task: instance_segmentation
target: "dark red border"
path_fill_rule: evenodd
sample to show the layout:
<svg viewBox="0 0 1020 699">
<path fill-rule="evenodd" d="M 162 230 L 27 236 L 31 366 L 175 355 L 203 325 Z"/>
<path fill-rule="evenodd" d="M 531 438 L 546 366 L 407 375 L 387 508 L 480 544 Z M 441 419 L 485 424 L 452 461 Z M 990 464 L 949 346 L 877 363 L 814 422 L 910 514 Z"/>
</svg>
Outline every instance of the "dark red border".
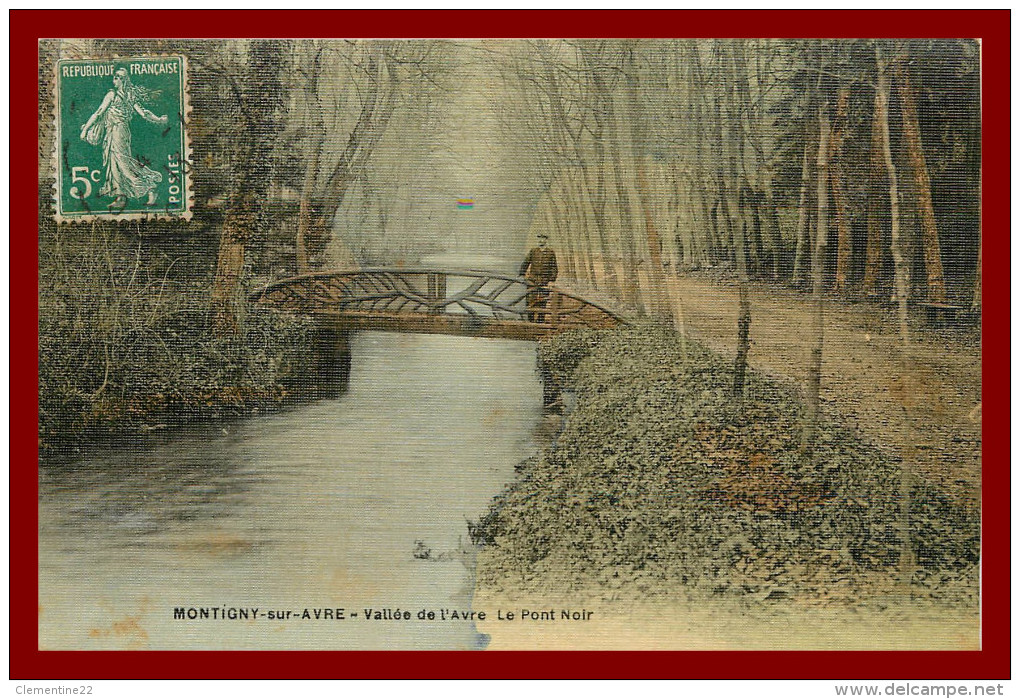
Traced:
<svg viewBox="0 0 1020 699">
<path fill-rule="evenodd" d="M 984 457 L 983 651 L 965 652 L 487 652 L 466 657 L 459 652 L 37 652 L 37 361 L 37 304 L 35 294 L 22 292 L 11 306 L 11 627 L 10 676 L 17 679 L 272 678 L 783 678 L 796 679 L 857 678 L 1002 679 L 1010 677 L 1010 575 L 1009 376 L 1010 18 L 1009 10 L 969 11 L 717 11 L 65 11 L 10 11 L 11 163 L 38 163 L 37 141 L 26 137 L 37 129 L 37 40 L 46 37 L 109 36 L 111 29 L 129 28 L 133 37 L 185 36 L 194 37 L 462 37 L 596 36 L 629 37 L 975 37 L 983 39 L 983 231 L 991 231 L 989 251 L 984 251 L 984 325 Z M 37 211 L 23 206 L 11 206 L 11 288 L 37 289 Z M 36 178 L 12 177 L 11 204 L 37 200 Z"/>
</svg>

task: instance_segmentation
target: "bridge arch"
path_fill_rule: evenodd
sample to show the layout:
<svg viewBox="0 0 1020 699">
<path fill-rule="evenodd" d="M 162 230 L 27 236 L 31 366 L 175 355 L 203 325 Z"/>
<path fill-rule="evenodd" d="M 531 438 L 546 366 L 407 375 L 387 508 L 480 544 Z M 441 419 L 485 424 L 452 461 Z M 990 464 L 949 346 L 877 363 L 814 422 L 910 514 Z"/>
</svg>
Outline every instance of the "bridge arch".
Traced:
<svg viewBox="0 0 1020 699">
<path fill-rule="evenodd" d="M 283 310 L 336 320 L 350 330 L 362 329 L 535 340 L 574 328 L 606 328 L 626 323 L 621 316 L 603 306 L 554 286 L 538 287 L 524 278 L 480 270 L 460 269 L 375 267 L 359 269 L 307 273 L 270 283 L 252 296 L 253 301 Z"/>
</svg>

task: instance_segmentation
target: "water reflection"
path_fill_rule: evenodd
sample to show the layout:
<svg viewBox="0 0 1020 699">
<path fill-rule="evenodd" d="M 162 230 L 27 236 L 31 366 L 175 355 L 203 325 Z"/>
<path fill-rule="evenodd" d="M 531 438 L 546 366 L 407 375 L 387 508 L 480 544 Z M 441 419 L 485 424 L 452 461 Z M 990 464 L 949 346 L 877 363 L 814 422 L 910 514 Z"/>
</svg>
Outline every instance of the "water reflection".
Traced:
<svg viewBox="0 0 1020 699">
<path fill-rule="evenodd" d="M 534 452 L 533 428 L 540 419 L 541 389 L 534 371 L 534 346 L 524 342 L 363 332 L 355 337 L 349 390 L 340 397 L 233 424 L 199 427 L 102 446 L 80 457 L 40 469 L 40 644 L 46 648 L 473 648 L 480 642 L 471 623 L 372 622 L 350 619 L 344 622 L 190 621 L 173 619 L 173 607 L 250 607 L 299 611 L 305 608 L 470 608 L 474 572 L 466 537 L 466 519 L 476 519 L 513 474 L 513 465 Z M 412 556 L 418 541 L 435 553 L 426 560 Z"/>
<path fill-rule="evenodd" d="M 47 526 L 77 533 L 60 541 L 61 550 L 66 552 L 85 549 L 90 535 L 101 531 L 113 546 L 141 545 L 146 535 L 169 530 L 186 522 L 226 517 L 244 503 L 246 494 L 255 486 L 258 474 L 248 467 L 210 455 L 207 445 L 216 441 L 218 436 L 210 430 L 192 429 L 184 440 L 162 436 L 156 438 L 104 443 L 96 452 L 68 464 L 44 464 L 40 471 L 40 488 L 46 503 L 62 502 L 64 506 L 54 511 Z"/>
</svg>

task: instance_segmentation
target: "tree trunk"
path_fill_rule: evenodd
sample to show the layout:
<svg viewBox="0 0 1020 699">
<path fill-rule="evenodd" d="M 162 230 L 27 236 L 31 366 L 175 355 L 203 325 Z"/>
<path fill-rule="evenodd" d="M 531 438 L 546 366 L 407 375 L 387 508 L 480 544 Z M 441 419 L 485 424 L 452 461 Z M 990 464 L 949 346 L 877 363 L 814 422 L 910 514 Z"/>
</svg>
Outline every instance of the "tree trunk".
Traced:
<svg viewBox="0 0 1020 699">
<path fill-rule="evenodd" d="M 576 279 L 574 268 L 573 245 L 570 236 L 570 223 L 566 205 L 561 207 L 557 205 L 557 189 L 563 191 L 562 180 L 556 179 L 549 188 L 549 214 L 553 231 L 559 239 L 559 244 L 563 252 L 563 268 L 564 276 L 569 279 Z"/>
<path fill-rule="evenodd" d="M 241 334 L 243 326 L 244 308 L 243 287 L 242 283 L 245 263 L 245 244 L 253 236 L 254 220 L 249 207 L 257 206 L 257 202 L 247 198 L 237 200 L 225 217 L 221 233 L 216 269 L 211 297 L 212 307 L 211 323 L 213 332 L 216 336 L 223 337 Z"/>
<path fill-rule="evenodd" d="M 749 291 L 748 262 L 749 233 L 754 223 L 748 221 L 750 208 L 748 198 L 749 187 L 743 174 L 744 152 L 743 128 L 740 115 L 741 109 L 735 90 L 730 90 L 726 116 L 727 127 L 722 146 L 726 155 L 725 164 L 729 181 L 727 186 L 732 226 L 732 235 L 739 290 L 737 348 L 734 367 L 733 395 L 738 399 L 743 397 L 749 342 L 749 332 L 751 321 L 751 311 Z M 731 71 L 730 76 L 733 83 L 740 83 L 742 75 L 734 48 L 730 58 Z"/>
<path fill-rule="evenodd" d="M 688 185 L 697 201 L 701 216 L 701 226 L 699 230 L 699 246 L 702 264 L 711 264 L 715 254 L 715 242 L 718 236 L 713 207 L 709 202 L 708 167 L 705 158 L 708 146 L 708 135 L 705 123 L 705 109 L 703 101 L 707 92 L 707 86 L 702 74 L 701 60 L 697 44 L 693 39 L 686 43 L 692 85 L 693 119 L 692 127 L 696 156 L 693 171 L 690 175 Z"/>
<path fill-rule="evenodd" d="M 901 342 L 901 389 L 905 395 L 910 389 L 907 380 L 907 372 L 909 348 L 908 299 L 909 288 L 908 261 L 903 253 L 903 242 L 901 238 L 899 204 L 896 169 L 892 154 L 888 120 L 889 88 L 887 83 L 886 68 L 881 57 L 881 45 L 876 47 L 876 61 L 878 68 L 877 88 L 882 138 L 882 148 L 890 185 L 891 246 L 895 272 Z M 909 437 L 910 419 L 907 407 L 907 398 L 904 394 L 903 415 L 908 434 L 901 462 L 899 529 L 901 546 L 899 563 L 902 583 L 908 586 L 912 579 L 914 562 L 909 514 L 912 484 L 912 471 L 910 463 L 911 446 Z"/>
<path fill-rule="evenodd" d="M 828 181 L 829 122 L 825 104 L 819 110 L 819 140 L 817 160 L 817 213 L 815 237 L 811 265 L 815 311 L 813 318 L 814 345 L 811 351 L 806 400 L 806 416 L 802 442 L 802 450 L 805 464 L 810 465 L 813 461 L 814 448 L 818 422 L 820 417 L 820 388 L 824 338 L 824 266 L 828 219 L 828 199 L 827 195 Z"/>
<path fill-rule="evenodd" d="M 977 313 L 981 311 L 982 305 L 982 243 L 979 231 L 979 247 L 975 271 L 975 278 L 971 308 L 972 312 Z"/>
<path fill-rule="evenodd" d="M 693 262 L 693 248 L 692 231 L 693 225 L 684 225 L 685 220 L 684 211 L 684 198 L 687 190 L 682 186 L 678 160 L 674 159 L 670 162 L 668 175 L 670 179 L 670 207 L 669 216 L 672 226 L 669 234 L 674 240 L 670 268 L 674 276 L 683 266 L 690 267 Z"/>
<path fill-rule="evenodd" d="M 780 276 L 786 273 L 782 268 L 781 259 L 783 255 L 778 213 L 771 183 L 767 186 L 765 197 L 764 230 L 768 232 L 765 237 L 769 245 L 769 266 L 771 279 L 775 281 L 779 280 Z"/>
<path fill-rule="evenodd" d="M 909 293 L 909 261 L 903 250 L 904 246 L 900 226 L 900 209 L 896 168 L 892 153 L 888 118 L 889 92 L 884 66 L 879 65 L 878 88 L 883 157 L 889 183 L 891 250 L 894 266 L 895 286 L 901 339 L 904 346 L 909 345 L 908 305 Z"/>
<path fill-rule="evenodd" d="M 588 269 L 584 262 L 581 238 L 584 232 L 583 207 L 578 206 L 577 197 L 572 196 L 572 173 L 568 165 L 562 176 L 558 178 L 563 196 L 563 220 L 564 241 L 567 247 L 566 270 L 567 275 L 581 281 L 587 274 Z M 537 46 L 545 66 L 545 75 L 548 86 L 548 98 L 552 117 L 550 127 L 561 158 L 564 162 L 569 159 L 568 152 L 570 134 L 558 80 L 553 65 L 552 53 L 547 42 L 539 40 Z M 578 233 L 576 247 L 571 239 L 575 226 Z"/>
<path fill-rule="evenodd" d="M 835 290 L 839 293 L 846 293 L 848 287 L 852 258 L 852 244 L 848 206 L 844 186 L 843 143 L 845 136 L 849 94 L 849 88 L 841 88 L 838 95 L 835 123 L 833 131 L 830 176 L 833 200 L 835 206 L 837 239 L 837 255 L 835 275 Z"/>
<path fill-rule="evenodd" d="M 315 50 L 310 74 L 304 87 L 305 109 L 305 126 L 308 132 L 308 143 L 306 151 L 307 164 L 301 194 L 295 241 L 296 263 L 298 274 L 305 273 L 309 268 L 306 242 L 311 222 L 312 199 L 315 195 L 320 165 L 320 157 L 325 137 L 318 91 L 318 83 L 321 72 L 321 61 L 324 48 L 320 45 Z"/>
<path fill-rule="evenodd" d="M 916 106 L 915 91 L 911 84 L 908 68 L 898 64 L 896 71 L 897 84 L 901 107 L 903 134 L 918 200 L 918 207 L 921 221 L 924 257 L 927 280 L 927 297 L 929 302 L 938 303 L 946 303 L 946 293 L 940 246 L 932 201 L 930 180 L 922 145 L 921 135 Z"/>
<path fill-rule="evenodd" d="M 574 205 L 573 209 L 579 231 L 584 261 L 583 269 L 586 280 L 591 289 L 598 290 L 601 282 L 595 267 L 596 247 L 601 246 L 604 260 L 606 245 L 604 226 L 604 220 L 597 211 L 591 183 L 591 165 L 588 161 L 580 130 L 574 132 L 566 127 L 566 117 L 562 109 L 562 99 L 553 73 L 551 84 L 556 86 L 554 104 L 558 109 L 557 121 L 563 126 L 560 132 L 564 137 L 563 148 L 565 154 L 569 142 L 577 170 L 576 174 L 568 177 L 568 183 L 574 183 L 572 200 Z M 593 134 L 597 148 L 601 135 Z M 595 230 L 595 239 L 592 233 L 593 221 Z M 586 54 L 582 50 L 582 58 Z"/>
<path fill-rule="evenodd" d="M 793 283 L 797 286 L 801 286 L 805 280 L 809 263 L 810 237 L 810 206 L 809 187 L 811 175 L 810 160 L 809 155 L 813 145 L 813 139 L 810 134 L 809 119 L 806 119 L 804 133 L 805 142 L 802 160 L 801 182 L 798 209 L 798 220 L 796 232 L 796 245 L 793 272 Z"/>
<path fill-rule="evenodd" d="M 601 207 L 597 202 L 599 195 L 599 174 L 591 171 L 599 167 L 596 163 L 585 167 L 581 174 L 582 188 L 579 194 L 590 220 L 593 224 L 594 237 L 591 230 L 587 231 L 590 244 L 590 271 L 594 289 L 604 288 L 613 296 L 619 297 L 618 284 L 614 269 L 608 261 L 609 250 L 607 237 L 605 232 L 604 201 Z M 597 261 L 601 268 L 601 276 L 595 265 Z M 596 147 L 596 160 L 600 157 Z"/>
<path fill-rule="evenodd" d="M 241 88 L 237 111 L 241 116 L 247 136 L 236 143 L 228 201 L 224 218 L 211 297 L 211 331 L 221 337 L 241 335 L 243 331 L 244 299 L 243 279 L 246 247 L 254 241 L 259 233 L 262 208 L 271 178 L 270 155 L 279 128 L 278 111 L 283 99 L 284 87 L 279 80 L 280 66 L 283 62 L 282 46 L 276 41 L 257 40 L 250 43 L 247 68 Z"/>
<path fill-rule="evenodd" d="M 762 230 L 763 216 L 761 202 L 762 196 L 748 184 L 744 185 L 741 207 L 744 213 L 746 232 L 745 239 L 747 247 L 747 265 L 749 274 L 757 277 L 762 275 L 762 271 L 765 267 L 765 260 Z"/>
<path fill-rule="evenodd" d="M 726 146 L 729 142 L 730 135 L 724 122 L 720 104 L 722 95 L 715 100 L 713 116 L 715 129 L 714 150 L 716 188 L 718 196 L 716 208 L 718 240 L 723 257 L 727 262 L 734 261 L 734 227 L 736 223 L 731 216 L 731 212 L 735 213 L 736 204 L 733 198 L 735 193 L 731 191 L 731 183 L 727 181 L 728 161 L 726 154 Z"/>
<path fill-rule="evenodd" d="M 739 286 L 738 326 L 737 349 L 734 364 L 734 377 L 732 390 L 734 397 L 743 398 L 747 360 L 749 349 L 749 333 L 751 321 L 751 308 L 749 291 L 747 279 L 741 279 Z"/>
<path fill-rule="evenodd" d="M 695 252 L 694 237 L 694 229 L 697 224 L 693 209 L 693 204 L 688 196 L 688 189 L 677 160 L 672 160 L 670 167 L 670 173 L 672 178 L 673 214 L 673 227 L 672 234 L 676 240 L 676 252 L 671 269 L 674 275 L 679 274 L 679 270 L 683 267 L 689 268 L 694 265 Z M 685 206 L 691 206 L 691 210 L 685 210 Z"/>
<path fill-rule="evenodd" d="M 594 155 L 595 184 L 590 196 L 600 248 L 606 284 L 609 292 L 618 298 L 622 297 L 622 290 L 616 271 L 615 252 L 608 238 L 606 222 L 606 167 L 604 135 L 608 120 L 601 94 L 602 90 L 596 85 L 594 90 L 595 100 L 592 105 L 591 112 L 594 123 L 592 130 L 592 147 Z M 597 64 L 598 58 L 589 50 L 582 52 L 594 85 L 598 79 L 597 76 L 600 69 Z"/>
<path fill-rule="evenodd" d="M 761 147 L 755 149 L 755 167 L 760 195 L 757 200 L 760 206 L 759 219 L 761 225 L 764 257 L 761 271 L 775 281 L 780 278 L 781 270 L 782 243 L 777 206 L 774 197 L 776 170 L 768 155 L 767 139 L 761 135 L 762 128 L 767 128 L 765 121 L 759 116 L 754 132 Z M 752 104 L 761 105 L 765 102 L 769 89 L 771 70 L 767 54 L 767 44 L 758 42 L 752 50 L 755 57 L 754 82 L 757 88 L 757 94 L 752 98 L 747 77 L 750 73 L 746 53 L 744 54 L 745 80 L 741 83 L 745 91 L 749 117 L 755 112 L 751 108 Z M 775 154 L 775 145 L 771 150 Z"/>
<path fill-rule="evenodd" d="M 632 44 L 628 49 L 627 81 L 631 135 L 631 145 L 635 162 L 639 206 L 643 215 L 650 261 L 650 284 L 651 314 L 656 319 L 667 322 L 671 320 L 661 253 L 661 242 L 651 209 L 651 200 L 644 156 L 645 127 L 643 111 L 639 103 L 637 67 L 634 55 L 634 48 Z"/>
<path fill-rule="evenodd" d="M 579 172 L 573 173 L 569 178 L 573 216 L 578 230 L 579 252 L 579 267 L 582 275 L 581 279 L 588 286 L 594 290 L 598 290 L 598 282 L 594 266 L 594 255 L 589 220 L 588 209 L 585 197 L 584 168 Z"/>
<path fill-rule="evenodd" d="M 344 151 L 312 201 L 308 238 L 323 247 L 331 236 L 334 219 L 349 189 L 364 166 L 368 161 L 385 132 L 396 106 L 399 89 L 396 73 L 391 70 L 384 46 L 380 41 L 371 50 L 367 65 L 367 71 L 370 77 L 359 118 L 348 137 Z M 350 259 L 340 261 L 352 265 L 355 261 L 354 255 L 346 249 L 343 256 Z"/>
<path fill-rule="evenodd" d="M 752 97 L 750 85 L 750 68 L 748 63 L 746 46 L 736 42 L 731 48 L 731 58 L 735 88 L 731 105 L 731 120 L 737 135 L 737 155 L 739 159 L 739 180 L 741 207 L 745 223 L 745 249 L 746 269 L 751 274 L 759 276 L 766 267 L 763 236 L 764 218 L 762 203 L 765 197 L 763 192 L 771 187 L 769 169 L 762 164 L 763 147 L 757 134 L 756 107 L 759 101 Z M 738 174 L 734 166 L 734 178 Z M 751 165 L 748 171 L 748 158 Z"/>
<path fill-rule="evenodd" d="M 619 242 L 623 263 L 623 276 L 622 283 L 625 301 L 634 305 L 637 309 L 639 315 L 645 315 L 645 310 L 639 289 L 638 270 L 633 218 L 631 208 L 630 194 L 624 178 L 622 155 L 622 145 L 618 127 L 618 121 L 613 102 L 613 97 L 604 81 L 600 78 L 597 84 L 601 85 L 602 99 L 606 110 L 608 126 L 611 134 L 608 146 L 611 153 L 611 163 L 617 203 L 617 212 L 620 224 L 619 229 L 620 238 Z"/>
<path fill-rule="evenodd" d="M 321 153 L 323 146 L 323 136 L 321 128 L 313 132 L 314 135 L 310 135 L 310 152 L 301 194 L 295 244 L 296 252 L 297 270 L 299 274 L 307 272 L 309 268 L 306 243 L 311 225 L 311 201 L 314 196 L 316 185 Z"/>
<path fill-rule="evenodd" d="M 884 116 L 880 93 L 876 90 L 873 112 L 871 143 L 869 154 L 870 167 L 869 196 L 867 212 L 867 237 L 864 275 L 861 288 L 865 296 L 874 298 L 878 293 L 878 282 L 882 272 L 884 253 L 882 221 L 888 190 L 885 186 L 886 174 L 883 152 L 883 141 L 882 132 Z"/>
</svg>

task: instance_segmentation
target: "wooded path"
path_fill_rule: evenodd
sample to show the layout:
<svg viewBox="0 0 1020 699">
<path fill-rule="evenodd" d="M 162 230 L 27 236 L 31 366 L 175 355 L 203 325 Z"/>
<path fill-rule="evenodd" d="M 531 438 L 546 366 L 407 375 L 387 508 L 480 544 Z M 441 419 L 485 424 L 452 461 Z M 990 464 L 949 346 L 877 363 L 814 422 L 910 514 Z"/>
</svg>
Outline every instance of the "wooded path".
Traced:
<svg viewBox="0 0 1020 699">
<path fill-rule="evenodd" d="M 826 303 L 821 391 L 823 414 L 842 417 L 890 454 L 909 456 L 917 474 L 956 499 L 975 506 L 980 500 L 981 463 L 981 352 L 979 339 L 955 330 L 916 329 L 912 333 L 912 342 L 904 378 L 894 309 L 865 304 Z M 757 370 L 803 387 L 809 367 L 811 299 L 800 292 L 753 284 L 750 365 Z M 738 294 L 736 282 L 687 276 L 675 281 L 682 300 L 687 334 L 721 353 L 732 354 L 736 349 Z"/>
</svg>

